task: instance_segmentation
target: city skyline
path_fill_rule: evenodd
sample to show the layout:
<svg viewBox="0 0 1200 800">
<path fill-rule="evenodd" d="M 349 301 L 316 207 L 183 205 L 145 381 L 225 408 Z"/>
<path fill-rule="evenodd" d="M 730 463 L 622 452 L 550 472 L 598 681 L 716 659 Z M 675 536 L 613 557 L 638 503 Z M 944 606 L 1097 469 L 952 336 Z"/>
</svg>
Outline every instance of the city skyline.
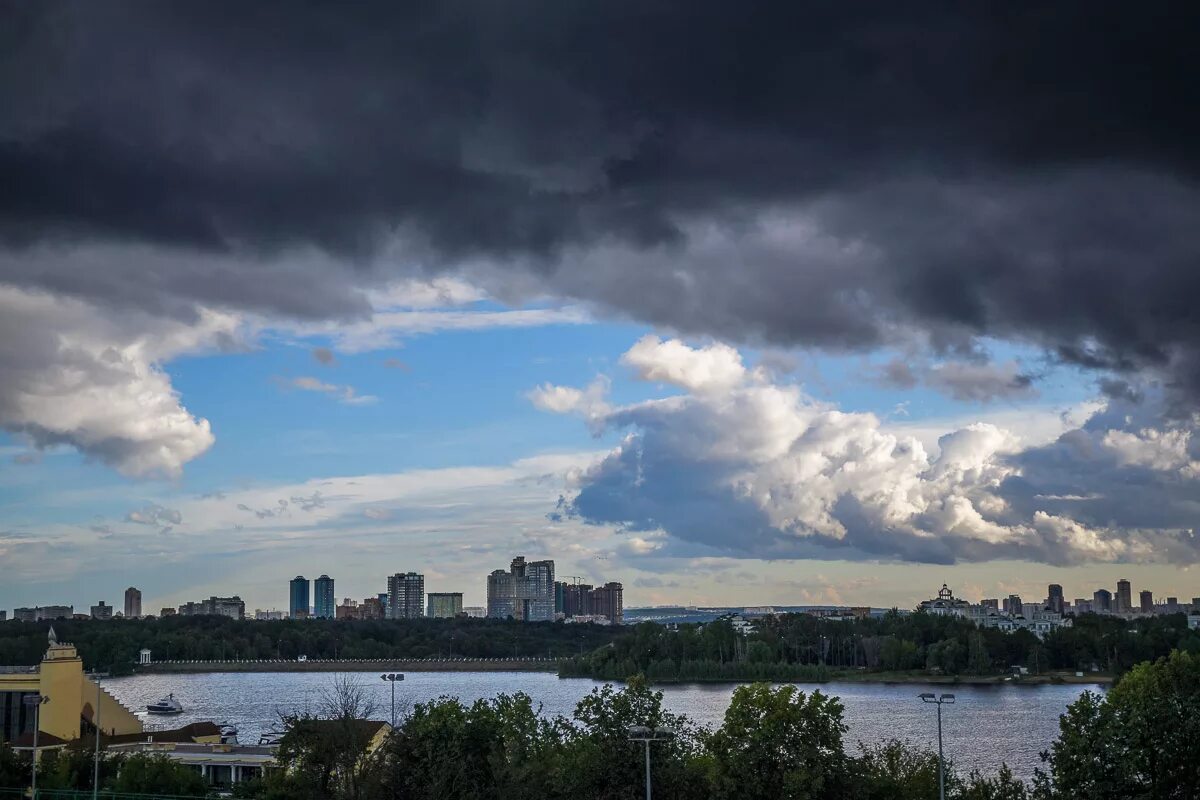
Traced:
<svg viewBox="0 0 1200 800">
<path fill-rule="evenodd" d="M 898 608 L 904 612 L 929 605 L 928 593 L 916 590 L 921 599 L 910 606 L 873 603 L 869 597 L 857 602 L 819 603 L 778 602 L 733 604 L 683 602 L 645 605 L 623 602 L 623 583 L 605 580 L 595 586 L 584 583 L 580 576 L 565 576 L 568 581 L 557 581 L 553 559 L 526 561 L 525 556 L 515 556 L 508 570 L 493 570 L 484 579 L 487 602 L 481 606 L 465 602 L 463 591 L 426 591 L 423 573 L 410 572 L 384 576 L 388 591 L 368 594 L 362 603 L 380 602 L 379 619 L 398 619 L 432 615 L 433 598 L 454 598 L 458 610 L 477 608 L 487 616 L 513 616 L 518 619 L 549 619 L 544 610 L 533 616 L 516 610 L 512 601 L 521 590 L 507 584 L 507 602 L 492 602 L 493 580 L 499 576 L 507 580 L 524 575 L 527 565 L 545 573 L 549 593 L 545 598 L 555 610 L 567 616 L 597 614 L 620 617 L 620 608 L 688 607 L 762 608 L 803 606 L 853 608 Z M 1128 578 L 1117 578 L 1114 591 L 1099 585 L 1090 594 L 1066 591 L 1061 583 L 1045 584 L 1044 598 L 1034 591 L 1023 596 L 1017 592 L 989 597 L 985 594 L 970 594 L 975 588 L 969 586 L 957 596 L 1008 613 L 1010 603 L 1041 606 L 1057 613 L 1110 613 L 1119 614 L 1200 612 L 1200 594 L 1175 594 L 1134 586 Z M 177 613 L 225 613 L 213 607 L 233 600 L 247 619 L 266 619 L 341 618 L 339 595 L 333 593 L 336 579 L 324 573 L 314 581 L 297 576 L 288 581 L 288 608 L 282 611 L 271 605 L 249 604 L 238 595 L 228 598 L 214 596 L 206 601 L 184 603 Z M 61 614 L 75 605 L 49 603 L 14 607 L 13 620 L 36 610 L 52 609 Z M 319 613 L 315 591 L 317 581 L 325 581 L 332 604 L 328 613 Z M 405 601 L 406 613 L 393 613 L 388 606 L 394 591 L 411 597 Z M 90 617 L 106 619 L 123 615 L 107 605 L 107 612 L 99 617 L 93 604 Z M 132 596 L 140 603 L 141 591 L 131 586 L 125 592 L 127 609 Z M 341 593 L 342 602 L 361 605 L 351 594 Z M 163 608 L 176 614 L 174 605 Z M 598 603 L 600 611 L 589 607 Z M 97 602 L 104 609 L 105 599 Z M 951 584 L 943 583 L 943 592 Z M 616 595 L 607 595 L 615 587 Z"/>
<path fill-rule="evenodd" d="M 420 566 L 430 589 L 464 590 L 467 605 L 484 605 L 486 590 L 462 579 L 493 570 L 513 552 L 552 552 L 559 571 L 595 584 L 621 574 L 631 604 L 918 603 L 921 587 L 951 581 L 981 596 L 1025 595 L 1046 584 L 1111 586 L 1121 576 L 1166 595 L 1188 596 L 1200 556 L 1200 326 L 1193 308 L 1200 249 L 1193 115 L 1182 99 L 1145 109 L 1182 85 L 1158 38 L 1129 34 L 1121 7 L 1090 8 L 1087 27 L 1065 10 L 995 16 L 970 8 L 944 9 L 932 37 L 925 14 L 897 4 L 867 16 L 839 7 L 805 20 L 783 3 L 750 15 L 735 4 L 643 10 L 637 4 L 480 14 L 458 6 L 389 4 L 348 12 L 334 37 L 319 5 L 229 23 L 220 13 L 15 4 L 21 34 L 0 99 L 0 299 L 0 608 L 59 598 L 85 608 L 137 581 L 150 609 L 238 591 L 250 605 L 279 605 L 275 575 L 336 575 L 342 587 L 366 586 L 385 564 Z"/>
</svg>

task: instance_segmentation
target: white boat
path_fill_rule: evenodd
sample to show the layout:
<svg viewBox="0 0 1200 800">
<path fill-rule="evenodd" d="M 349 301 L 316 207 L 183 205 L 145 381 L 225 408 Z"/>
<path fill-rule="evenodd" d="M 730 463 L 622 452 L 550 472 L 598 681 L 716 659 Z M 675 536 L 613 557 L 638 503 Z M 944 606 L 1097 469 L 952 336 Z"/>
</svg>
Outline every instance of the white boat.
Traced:
<svg viewBox="0 0 1200 800">
<path fill-rule="evenodd" d="M 162 698 L 158 702 L 149 704 L 146 707 L 148 713 L 165 715 L 182 713 L 184 709 L 180 702 L 174 698 L 173 694 L 169 694 L 166 698 Z"/>
</svg>

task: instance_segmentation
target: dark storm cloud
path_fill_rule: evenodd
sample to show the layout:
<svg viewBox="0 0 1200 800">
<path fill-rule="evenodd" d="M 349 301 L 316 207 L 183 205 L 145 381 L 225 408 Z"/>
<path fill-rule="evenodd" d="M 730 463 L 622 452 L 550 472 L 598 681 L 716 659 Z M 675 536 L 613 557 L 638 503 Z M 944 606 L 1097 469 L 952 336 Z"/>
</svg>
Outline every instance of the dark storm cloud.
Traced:
<svg viewBox="0 0 1200 800">
<path fill-rule="evenodd" d="M 360 291 L 404 269 L 467 269 L 498 293 L 549 290 L 682 330 L 777 343 L 869 348 L 912 328 L 950 349 L 983 334 L 1035 343 L 1061 359 L 1105 370 L 1166 372 L 1179 389 L 1197 389 L 1200 208 L 1196 187 L 1200 108 L 1193 78 L 1193 37 L 1200 11 L 1192 4 L 1056 3 L 801 4 L 516 2 L 371 4 L 95 3 L 5 3 L 0 88 L 0 234 L 9 252 L 0 263 L 0 280 L 181 316 L 197 303 L 314 317 L 368 313 Z"/>
</svg>

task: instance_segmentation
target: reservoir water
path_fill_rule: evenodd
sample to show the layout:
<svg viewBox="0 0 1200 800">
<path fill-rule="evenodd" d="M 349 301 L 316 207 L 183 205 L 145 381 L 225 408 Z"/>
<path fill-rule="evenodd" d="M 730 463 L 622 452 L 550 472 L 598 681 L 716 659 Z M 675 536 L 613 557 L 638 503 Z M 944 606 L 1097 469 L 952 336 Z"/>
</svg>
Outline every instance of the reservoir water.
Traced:
<svg viewBox="0 0 1200 800">
<path fill-rule="evenodd" d="M 1028 779 L 1040 763 L 1039 754 L 1057 737 L 1059 715 L 1085 690 L 1092 687 L 1072 685 L 1040 686 L 926 686 L 903 684 L 832 683 L 800 686 L 806 691 L 815 689 L 841 698 L 848 732 L 844 740 L 852 751 L 858 742 L 871 743 L 896 738 L 937 748 L 935 707 L 922 703 L 916 696 L 923 691 L 952 691 L 957 703 L 943 708 L 943 735 L 946 752 L 964 773 L 973 767 L 990 773 L 1006 762 L 1018 776 Z M 332 672 L 149 674 L 105 680 L 106 688 L 142 717 L 148 728 L 174 727 L 204 719 L 237 726 L 242 743 L 257 743 L 260 733 L 279 729 L 280 714 L 319 708 L 335 677 Z M 468 703 L 502 693 L 526 692 L 546 714 L 570 717 L 578 700 L 603 682 L 586 679 L 560 679 L 549 673 L 511 672 L 409 672 L 396 687 L 397 716 L 414 704 L 447 694 Z M 666 707 L 703 725 L 719 726 L 735 686 L 730 684 L 661 685 Z M 375 672 L 350 674 L 372 693 L 377 706 L 375 718 L 390 718 L 391 689 Z M 183 715 L 155 718 L 144 713 L 145 706 L 172 692 L 186 707 Z"/>
</svg>

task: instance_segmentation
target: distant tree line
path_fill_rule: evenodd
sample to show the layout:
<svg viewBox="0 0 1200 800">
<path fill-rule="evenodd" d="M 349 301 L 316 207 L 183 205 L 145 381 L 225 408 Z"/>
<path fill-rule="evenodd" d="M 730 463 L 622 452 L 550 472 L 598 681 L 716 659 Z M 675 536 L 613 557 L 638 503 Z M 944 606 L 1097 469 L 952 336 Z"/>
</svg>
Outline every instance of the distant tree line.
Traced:
<svg viewBox="0 0 1200 800">
<path fill-rule="evenodd" d="M 624 629 L 591 624 L 527 623 L 504 620 L 466 618 L 398 620 L 238 620 L 217 616 L 177 616 L 138 620 L 60 620 L 52 622 L 0 624 L 0 665 L 37 664 L 46 650 L 48 628 L 53 625 L 59 640 L 75 643 L 86 667 L 121 673 L 132 669 L 141 648 L 151 649 L 154 660 L 294 659 L 302 655 L 312 658 L 420 658 L 442 656 L 492 658 L 515 657 L 565 657 L 600 648 L 623 635 Z"/>
<path fill-rule="evenodd" d="M 893 611 L 881 616 L 847 620 L 830 620 L 804 614 L 789 614 L 759 618 L 752 633 L 740 635 L 726 619 L 706 624 L 684 624 L 671 628 L 651 623 L 639 624 L 607 646 L 561 664 L 560 675 L 615 680 L 630 674 L 644 674 L 653 681 L 746 680 L 796 681 L 822 680 L 851 672 L 932 672 L 953 675 L 995 675 L 1018 665 L 1036 673 L 1054 670 L 1091 671 L 1120 674 L 1140 662 L 1163 657 L 1175 650 L 1200 654 L 1200 632 L 1188 629 L 1185 614 L 1155 617 L 1131 622 L 1112 617 L 1088 614 L 1075 618 L 1073 627 L 1056 629 L 1041 640 L 1025 629 L 1012 632 L 981 628 L 966 619 L 922 613 L 903 614 Z"/>
<path fill-rule="evenodd" d="M 633 626 L 522 622 L 486 619 L 242 621 L 216 616 L 192 616 L 137 620 L 60 620 L 53 623 L 59 638 L 77 645 L 86 667 L 121 673 L 133 669 L 140 648 L 149 648 L 156 660 L 294 659 L 301 654 L 310 658 L 541 657 L 561 658 L 560 675 L 615 680 L 640 673 L 652 681 L 709 680 L 822 681 L 852 672 L 901 672 L 932 671 L 950 675 L 993 675 L 1021 665 L 1032 672 L 1094 670 L 1117 675 L 1141 662 L 1160 658 L 1175 650 L 1200 654 L 1200 632 L 1189 630 L 1183 614 L 1130 621 L 1090 614 L 1075 618 L 1073 627 L 1056 629 L 1041 640 L 1028 631 L 982 629 L 962 618 L 893 611 L 879 617 L 833 621 L 801 613 L 762 617 L 749 635 L 739 634 L 727 620 L 670 627 L 648 622 Z M 43 656 L 50 622 L 0 624 L 0 664 L 34 664 Z"/>
</svg>

